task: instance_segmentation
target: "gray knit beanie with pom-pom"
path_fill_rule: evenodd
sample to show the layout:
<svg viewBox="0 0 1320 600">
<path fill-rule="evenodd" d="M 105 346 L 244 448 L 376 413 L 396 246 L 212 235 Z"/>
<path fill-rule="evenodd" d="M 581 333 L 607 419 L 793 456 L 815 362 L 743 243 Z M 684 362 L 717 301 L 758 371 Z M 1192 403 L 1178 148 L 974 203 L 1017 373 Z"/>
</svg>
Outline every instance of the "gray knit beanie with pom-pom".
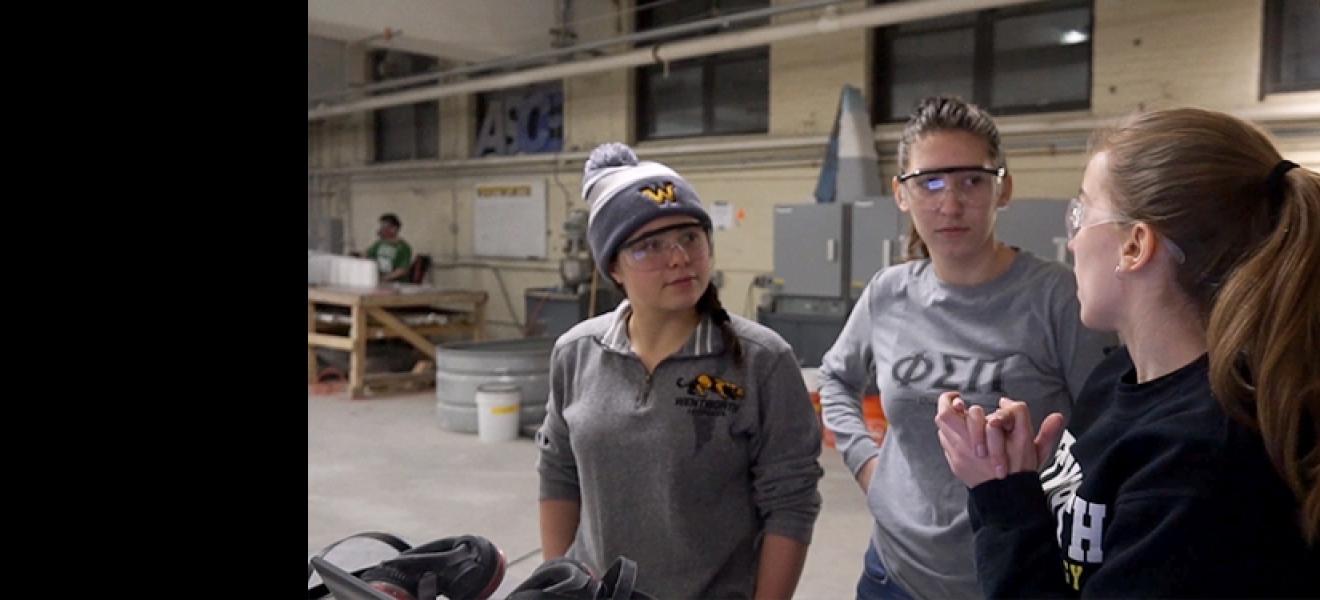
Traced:
<svg viewBox="0 0 1320 600">
<path fill-rule="evenodd" d="M 594 149 L 585 163 L 582 196 L 590 209 L 588 225 L 588 241 L 599 271 L 609 280 L 609 266 L 620 247 L 636 230 L 655 219 L 673 215 L 691 215 L 709 230 L 711 226 L 711 220 L 695 191 L 681 176 L 663 164 L 639 160 L 630 147 L 621 143 L 605 143 Z"/>
</svg>

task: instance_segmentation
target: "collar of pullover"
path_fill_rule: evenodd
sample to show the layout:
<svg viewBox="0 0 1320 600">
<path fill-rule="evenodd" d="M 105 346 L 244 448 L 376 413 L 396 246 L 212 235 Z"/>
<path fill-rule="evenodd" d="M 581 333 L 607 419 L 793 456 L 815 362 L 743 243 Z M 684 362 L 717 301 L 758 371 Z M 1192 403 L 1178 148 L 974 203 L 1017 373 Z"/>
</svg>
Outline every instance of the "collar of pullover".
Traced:
<svg viewBox="0 0 1320 600">
<path fill-rule="evenodd" d="M 723 336 L 709 314 L 703 314 L 696 328 L 681 348 L 670 358 L 700 357 L 719 354 L 724 350 Z M 610 351 L 633 356 L 627 324 L 632 312 L 630 302 L 625 299 L 618 306 L 612 314 L 610 325 L 598 341 Z"/>
</svg>

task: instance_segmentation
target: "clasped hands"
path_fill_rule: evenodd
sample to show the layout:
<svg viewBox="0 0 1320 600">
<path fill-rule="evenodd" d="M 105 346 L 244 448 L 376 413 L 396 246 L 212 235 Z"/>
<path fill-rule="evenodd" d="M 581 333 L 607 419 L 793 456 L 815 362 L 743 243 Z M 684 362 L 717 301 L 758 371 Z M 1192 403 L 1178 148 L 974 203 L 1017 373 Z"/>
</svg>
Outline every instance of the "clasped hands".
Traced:
<svg viewBox="0 0 1320 600">
<path fill-rule="evenodd" d="M 1027 403 L 1000 397 L 998 409 L 987 416 L 982 406 L 972 404 L 969 408 L 958 392 L 950 391 L 940 395 L 935 419 L 940 443 L 949 466 L 957 478 L 970 488 L 992 479 L 1002 479 L 1013 473 L 1039 470 L 1040 465 L 1049 457 L 1062 435 L 1065 420 L 1060 413 L 1051 413 L 1042 423 L 1039 433 L 1035 433 Z"/>
</svg>

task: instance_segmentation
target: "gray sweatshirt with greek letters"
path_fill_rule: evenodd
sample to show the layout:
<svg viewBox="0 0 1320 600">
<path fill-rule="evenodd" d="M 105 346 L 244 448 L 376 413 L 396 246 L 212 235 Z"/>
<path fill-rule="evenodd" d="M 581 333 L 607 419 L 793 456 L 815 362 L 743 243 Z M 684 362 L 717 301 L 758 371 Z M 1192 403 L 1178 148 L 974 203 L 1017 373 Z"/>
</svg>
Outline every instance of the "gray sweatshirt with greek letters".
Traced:
<svg viewBox="0 0 1320 600">
<path fill-rule="evenodd" d="M 1036 427 L 1051 411 L 1070 416 L 1072 403 L 1087 376 L 1103 356 L 1103 347 L 1117 344 L 1115 336 L 1090 331 L 1080 323 L 1075 278 L 1066 266 L 1019 251 L 1006 274 L 978 286 L 952 286 L 939 281 L 929 260 L 917 260 L 883 269 L 869 282 L 835 344 L 824 356 L 819 374 L 824 422 L 836 436 L 836 446 L 854 475 L 871 457 L 879 460 L 866 497 L 875 522 L 872 542 L 891 577 L 918 598 L 979 598 L 965 486 L 953 476 L 940 447 L 934 420 L 938 396 L 947 389 L 960 391 L 964 400 L 994 412 L 1002 395 L 1029 404 Z M 889 427 L 879 448 L 866 431 L 860 397 L 873 378 L 879 390 Z"/>
</svg>

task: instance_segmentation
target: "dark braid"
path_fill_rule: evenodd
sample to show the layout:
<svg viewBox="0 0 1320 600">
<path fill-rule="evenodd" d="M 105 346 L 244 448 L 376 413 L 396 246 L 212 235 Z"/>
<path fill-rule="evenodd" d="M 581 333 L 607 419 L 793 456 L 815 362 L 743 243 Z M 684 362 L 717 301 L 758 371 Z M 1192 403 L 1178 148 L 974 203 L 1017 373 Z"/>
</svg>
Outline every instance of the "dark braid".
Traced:
<svg viewBox="0 0 1320 600">
<path fill-rule="evenodd" d="M 720 327 L 723 341 L 732 352 L 735 365 L 741 365 L 743 357 L 743 350 L 740 342 L 733 330 L 729 315 L 720 302 L 716 285 L 712 281 L 696 304 L 697 312 L 709 314 L 714 322 Z"/>
</svg>

